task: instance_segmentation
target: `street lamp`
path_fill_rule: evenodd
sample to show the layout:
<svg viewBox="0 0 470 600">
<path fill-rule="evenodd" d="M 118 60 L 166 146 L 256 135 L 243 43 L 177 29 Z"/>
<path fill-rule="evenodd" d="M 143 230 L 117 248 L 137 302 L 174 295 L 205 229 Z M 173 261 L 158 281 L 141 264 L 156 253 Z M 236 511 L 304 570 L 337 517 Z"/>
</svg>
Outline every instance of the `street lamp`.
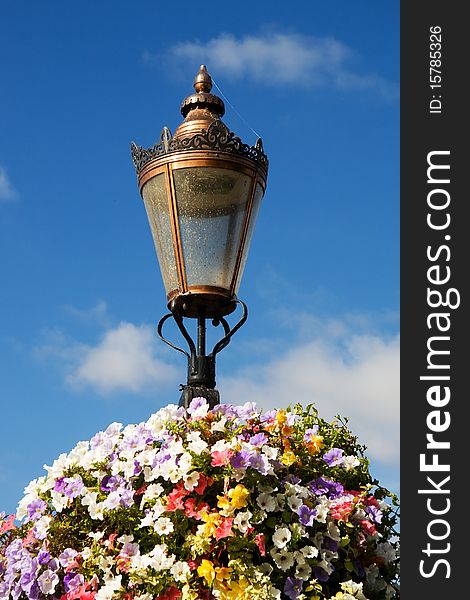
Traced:
<svg viewBox="0 0 470 600">
<path fill-rule="evenodd" d="M 266 187 L 268 161 L 259 138 L 254 147 L 246 145 L 220 121 L 225 111 L 224 103 L 218 96 L 211 94 L 212 80 L 203 64 L 194 80 L 195 92 L 182 101 L 181 110 L 184 120 L 172 135 L 168 128 L 164 126 L 158 143 L 148 150 L 131 143 L 132 158 L 137 171 L 139 190 L 144 202 L 154 241 L 167 296 L 169 313 L 160 320 L 157 331 L 162 340 L 188 357 L 188 377 L 179 404 L 187 406 L 193 397 L 204 396 L 212 407 L 221 401 L 215 386 L 215 356 L 229 343 L 232 336 L 247 320 L 247 307 L 237 296 L 258 212 Z M 169 318 L 173 318 L 189 346 L 189 352 L 176 346 L 162 336 L 162 327 Z M 209 318 L 214 326 L 223 325 L 224 337 L 206 355 L 206 322 Z M 225 318 L 236 309 L 237 304 L 242 305 L 243 313 L 238 323 L 231 329 Z M 197 319 L 197 342 L 193 341 L 184 324 L 184 318 Z"/>
</svg>

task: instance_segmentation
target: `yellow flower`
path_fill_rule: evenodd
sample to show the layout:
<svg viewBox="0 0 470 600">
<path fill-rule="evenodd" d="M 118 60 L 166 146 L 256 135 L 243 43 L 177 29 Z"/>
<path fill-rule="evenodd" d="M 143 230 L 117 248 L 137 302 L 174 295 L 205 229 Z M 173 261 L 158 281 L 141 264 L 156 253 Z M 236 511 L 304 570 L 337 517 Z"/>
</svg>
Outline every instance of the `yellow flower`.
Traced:
<svg viewBox="0 0 470 600">
<path fill-rule="evenodd" d="M 314 454 L 318 453 L 323 446 L 323 437 L 321 436 L 312 435 L 310 438 L 309 442 L 307 443 L 307 447 L 310 454 Z"/>
<path fill-rule="evenodd" d="M 206 559 L 203 559 L 200 566 L 197 568 L 197 572 L 200 577 L 204 577 L 209 585 L 212 583 L 215 578 L 215 571 L 212 562 Z"/>
<path fill-rule="evenodd" d="M 230 589 L 226 590 L 221 595 L 221 600 L 251 600 L 251 595 L 247 589 L 249 587 L 249 583 L 243 575 L 238 582 L 234 581 L 230 582 Z"/>
<path fill-rule="evenodd" d="M 276 420 L 279 426 L 283 425 L 287 420 L 287 414 L 285 410 L 279 410 L 276 416 Z"/>
<path fill-rule="evenodd" d="M 287 425 L 284 425 L 282 429 L 282 435 L 288 437 L 289 437 L 293 434 L 294 430 L 291 426 Z"/>
<path fill-rule="evenodd" d="M 247 504 L 247 499 L 250 493 L 244 485 L 238 484 L 234 489 L 229 490 L 228 494 L 232 507 L 239 509 L 244 508 Z"/>
<path fill-rule="evenodd" d="M 218 504 L 217 505 L 220 510 L 220 514 L 225 517 L 231 517 L 233 516 L 235 512 L 235 508 L 231 503 L 230 499 L 225 496 L 217 496 L 218 500 Z"/>
<path fill-rule="evenodd" d="M 221 515 L 216 512 L 212 513 L 208 513 L 205 511 L 201 511 L 200 515 L 205 524 L 203 531 L 204 535 L 209 536 L 213 536 L 219 525 L 222 519 Z"/>
<path fill-rule="evenodd" d="M 191 590 L 189 584 L 185 584 L 182 589 L 182 600 L 198 600 L 198 596 L 199 597 L 197 592 Z"/>
<path fill-rule="evenodd" d="M 216 567 L 216 579 L 221 582 L 226 579 L 229 579 L 230 577 L 231 572 L 231 568 L 225 567 Z"/>
<path fill-rule="evenodd" d="M 284 452 L 281 458 L 281 461 L 284 465 L 289 466 L 295 463 L 296 462 L 296 458 L 295 454 L 291 451 L 287 451 L 285 452 Z"/>
</svg>

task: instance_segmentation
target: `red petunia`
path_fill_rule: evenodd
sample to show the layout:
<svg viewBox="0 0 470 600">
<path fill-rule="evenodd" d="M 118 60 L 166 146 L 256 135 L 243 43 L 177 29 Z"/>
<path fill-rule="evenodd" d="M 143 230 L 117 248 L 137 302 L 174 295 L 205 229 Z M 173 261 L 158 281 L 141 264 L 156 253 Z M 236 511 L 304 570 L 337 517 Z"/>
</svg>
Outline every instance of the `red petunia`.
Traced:
<svg viewBox="0 0 470 600">
<path fill-rule="evenodd" d="M 157 596 L 157 600 L 176 600 L 182 597 L 182 593 L 177 587 L 173 586 L 172 587 L 165 591 L 164 593 Z"/>
</svg>

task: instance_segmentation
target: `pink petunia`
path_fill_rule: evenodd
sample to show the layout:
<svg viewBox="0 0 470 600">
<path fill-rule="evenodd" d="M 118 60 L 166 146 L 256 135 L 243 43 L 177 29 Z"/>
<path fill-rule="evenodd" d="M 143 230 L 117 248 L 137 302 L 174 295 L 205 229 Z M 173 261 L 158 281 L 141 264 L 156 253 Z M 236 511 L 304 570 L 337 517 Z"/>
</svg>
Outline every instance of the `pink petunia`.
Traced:
<svg viewBox="0 0 470 600">
<path fill-rule="evenodd" d="M 366 520 L 361 520 L 360 522 L 362 526 L 364 531 L 370 536 L 376 535 L 377 531 L 375 527 L 370 521 Z"/>
<path fill-rule="evenodd" d="M 214 481 L 211 477 L 206 477 L 204 474 L 200 473 L 198 482 L 197 486 L 193 490 L 196 494 L 201 495 L 203 494 L 206 488 L 211 486 Z"/>
<path fill-rule="evenodd" d="M 222 451 L 213 451 L 211 454 L 212 459 L 210 464 L 214 467 L 227 465 L 230 461 L 230 459 L 235 453 L 229 449 L 226 449 Z"/>
<path fill-rule="evenodd" d="M 88 591 L 89 585 L 85 583 L 81 586 L 61 596 L 59 600 L 94 600 L 96 595 L 96 591 Z"/>
<path fill-rule="evenodd" d="M 8 531 L 12 530 L 16 528 L 14 524 L 15 516 L 13 514 L 1 522 L 0 529 L 0 535 Z"/>
<path fill-rule="evenodd" d="M 183 500 L 190 492 L 184 488 L 184 482 L 179 482 L 174 489 L 168 495 L 168 502 L 166 508 L 167 512 L 173 512 L 177 510 L 184 510 Z"/>
<path fill-rule="evenodd" d="M 257 546 L 259 550 L 262 557 L 266 556 L 265 541 L 265 537 L 263 533 L 260 533 L 256 535 L 255 540 Z"/>
<path fill-rule="evenodd" d="M 185 514 L 187 517 L 194 518 L 200 521 L 202 518 L 200 513 L 203 511 L 210 512 L 210 506 L 204 502 L 200 502 L 196 507 L 196 499 L 191 497 L 186 500 L 184 504 L 185 510 Z"/>
<path fill-rule="evenodd" d="M 232 526 L 234 518 L 225 518 L 216 530 L 215 535 L 217 541 L 223 538 L 228 537 L 233 535 Z"/>
</svg>

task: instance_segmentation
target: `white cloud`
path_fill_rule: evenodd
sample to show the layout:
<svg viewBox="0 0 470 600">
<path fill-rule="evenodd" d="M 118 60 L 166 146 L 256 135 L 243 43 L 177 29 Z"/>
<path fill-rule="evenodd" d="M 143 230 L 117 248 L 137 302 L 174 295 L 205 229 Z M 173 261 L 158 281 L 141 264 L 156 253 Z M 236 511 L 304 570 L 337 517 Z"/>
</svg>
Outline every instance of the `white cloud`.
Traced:
<svg viewBox="0 0 470 600">
<path fill-rule="evenodd" d="M 39 347 L 35 349 L 35 354 L 40 358 L 57 358 L 65 365 L 66 383 L 74 388 L 89 387 L 102 394 L 124 391 L 136 393 L 144 391 L 151 386 L 164 385 L 177 380 L 177 369 L 157 356 L 157 347 L 158 341 L 152 327 L 147 325 L 137 325 L 127 322 L 121 322 L 116 326 L 105 331 L 96 345 L 83 344 L 67 337 L 60 331 L 54 330 L 47 333 L 47 340 Z"/>
<path fill-rule="evenodd" d="M 103 300 L 99 300 L 96 305 L 88 309 L 83 309 L 70 305 L 65 305 L 63 308 L 65 312 L 79 320 L 88 323 L 96 323 L 106 325 L 110 324 L 110 319 L 107 308 L 107 303 Z"/>
<path fill-rule="evenodd" d="M 175 378 L 175 368 L 165 363 L 155 356 L 155 335 L 150 326 L 137 326 L 131 323 L 121 322 L 117 327 L 106 332 L 97 346 L 87 348 L 81 359 L 67 379 L 72 385 L 89 385 L 103 393 L 107 393 L 120 390 L 138 392 L 152 384 L 167 383 Z"/>
<path fill-rule="evenodd" d="M 375 74 L 362 75 L 351 72 L 347 64 L 353 53 L 350 48 L 343 43 L 331 37 L 320 38 L 295 34 L 274 33 L 261 35 L 248 35 L 240 38 L 228 33 L 223 33 L 207 42 L 195 41 L 178 42 L 169 49 L 169 57 L 185 63 L 197 64 L 206 63 L 210 71 L 234 79 L 250 79 L 266 85 L 276 86 L 287 85 L 307 86 L 332 85 L 339 89 L 373 89 L 387 96 L 396 96 L 394 86 Z M 146 62 L 160 62 L 158 57 L 147 52 L 143 57 Z"/>
<path fill-rule="evenodd" d="M 5 169 L 0 165 L 0 203 L 15 200 L 17 196 L 17 193 L 10 181 L 7 173 Z"/>
<path fill-rule="evenodd" d="M 390 464 L 396 463 L 399 453 L 399 338 L 386 339 L 377 335 L 355 334 L 346 326 L 342 333 L 339 329 L 336 335 L 311 339 L 285 351 L 282 355 L 258 367 L 246 368 L 233 377 L 224 378 L 221 382 L 221 393 L 224 402 L 239 403 L 253 400 L 265 408 L 285 406 L 299 402 L 303 404 L 314 403 L 322 417 L 332 419 L 336 413 L 350 418 L 350 426 L 361 442 L 368 446 L 368 456 Z"/>
</svg>

